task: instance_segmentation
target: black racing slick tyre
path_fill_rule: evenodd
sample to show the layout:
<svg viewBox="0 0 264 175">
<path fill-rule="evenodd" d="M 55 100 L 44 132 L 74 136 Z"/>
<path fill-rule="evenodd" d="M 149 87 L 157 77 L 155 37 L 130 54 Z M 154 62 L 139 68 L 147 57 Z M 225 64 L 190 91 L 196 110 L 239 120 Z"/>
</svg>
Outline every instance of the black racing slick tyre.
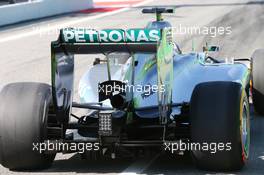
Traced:
<svg viewBox="0 0 264 175">
<path fill-rule="evenodd" d="M 52 100 L 51 89 L 49 85 L 38 83 L 15 83 L 7 85 L 3 88 L 0 94 L 0 162 L 3 166 L 12 170 L 33 170 L 47 168 L 52 164 L 56 154 L 48 154 L 40 153 L 38 150 L 34 149 L 34 144 L 41 143 L 45 140 L 47 133 L 46 127 L 50 104 Z"/>
<path fill-rule="evenodd" d="M 251 62 L 252 68 L 252 82 L 253 86 L 252 90 L 253 104 L 256 112 L 259 114 L 264 116 L 264 49 L 259 49 L 255 51 L 252 56 L 252 64 Z"/>
<path fill-rule="evenodd" d="M 191 142 L 191 144 L 195 145 L 195 148 L 192 147 L 192 153 L 194 161 L 198 168 L 205 170 L 220 171 L 227 171 L 240 170 L 245 164 L 249 154 L 250 136 L 249 109 L 249 105 L 248 98 L 244 89 L 239 83 L 231 82 L 207 82 L 196 85 L 191 98 L 190 109 Z"/>
</svg>

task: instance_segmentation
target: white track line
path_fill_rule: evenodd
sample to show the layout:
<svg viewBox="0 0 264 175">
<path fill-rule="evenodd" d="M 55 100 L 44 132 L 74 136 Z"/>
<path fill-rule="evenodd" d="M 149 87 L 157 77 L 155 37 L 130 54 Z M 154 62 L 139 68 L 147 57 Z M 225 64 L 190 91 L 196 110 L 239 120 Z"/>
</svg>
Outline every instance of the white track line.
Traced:
<svg viewBox="0 0 264 175">
<path fill-rule="evenodd" d="M 120 13 L 126 11 L 127 11 L 134 7 L 138 7 L 142 5 L 146 4 L 154 0 L 147 0 L 140 3 L 133 5 L 130 7 L 124 8 L 110 12 L 106 12 L 102 14 L 96 15 L 74 20 L 69 22 L 67 22 L 60 24 L 47 27 L 44 27 L 39 30 L 35 30 L 18 34 L 12 34 L 12 36 L 4 37 L 3 36 L 0 40 L 0 43 L 4 43 L 10 41 L 16 40 L 31 36 L 40 34 L 42 32 L 44 33 L 50 31 L 66 27 L 75 25 L 76 24 L 89 21 L 90 20 L 92 20 L 108 16 Z"/>
<path fill-rule="evenodd" d="M 153 157 L 148 159 L 142 159 L 137 161 L 132 164 L 122 172 L 118 174 L 121 175 L 133 175 L 142 174 L 156 159 L 161 155 L 159 154 L 158 154 Z"/>
</svg>

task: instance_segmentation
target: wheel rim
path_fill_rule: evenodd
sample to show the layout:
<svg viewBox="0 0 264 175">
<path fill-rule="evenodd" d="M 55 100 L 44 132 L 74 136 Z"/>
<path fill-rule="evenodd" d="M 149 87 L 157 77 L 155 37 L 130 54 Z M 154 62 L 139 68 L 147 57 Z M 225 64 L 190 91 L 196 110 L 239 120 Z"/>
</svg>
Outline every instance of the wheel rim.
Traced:
<svg viewBox="0 0 264 175">
<path fill-rule="evenodd" d="M 249 119 L 249 115 L 247 103 L 244 100 L 243 105 L 243 107 L 241 123 L 241 130 L 242 146 L 242 151 L 243 161 L 244 161 L 248 158 L 249 150 L 250 134 Z"/>
</svg>

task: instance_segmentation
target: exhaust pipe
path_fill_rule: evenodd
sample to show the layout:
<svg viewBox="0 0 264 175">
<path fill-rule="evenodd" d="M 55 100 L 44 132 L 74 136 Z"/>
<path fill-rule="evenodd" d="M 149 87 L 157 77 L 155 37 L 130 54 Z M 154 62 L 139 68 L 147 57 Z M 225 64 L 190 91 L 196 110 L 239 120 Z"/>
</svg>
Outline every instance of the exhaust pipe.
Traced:
<svg viewBox="0 0 264 175">
<path fill-rule="evenodd" d="M 113 108 L 120 109 L 125 109 L 123 108 L 127 107 L 128 103 L 125 96 L 119 93 L 119 94 L 114 95 L 110 98 L 111 104 L 113 107 Z"/>
</svg>

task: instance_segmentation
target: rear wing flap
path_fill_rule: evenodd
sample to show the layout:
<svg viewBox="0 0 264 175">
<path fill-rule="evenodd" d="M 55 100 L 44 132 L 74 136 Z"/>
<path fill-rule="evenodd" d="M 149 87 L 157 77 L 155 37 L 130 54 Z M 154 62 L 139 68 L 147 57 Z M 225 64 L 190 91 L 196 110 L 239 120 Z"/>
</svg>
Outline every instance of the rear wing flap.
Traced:
<svg viewBox="0 0 264 175">
<path fill-rule="evenodd" d="M 61 28 L 59 38 L 57 41 L 53 42 L 51 46 L 54 52 L 68 52 L 76 54 L 93 54 L 97 53 L 118 52 L 131 52 L 129 53 L 138 52 L 157 52 L 157 46 L 161 39 L 161 35 L 162 31 L 158 29 L 131 29 L 127 30 L 117 29 L 111 29 L 99 30 L 79 28 L 75 29 L 76 28 L 67 28 L 62 30 Z"/>
</svg>

